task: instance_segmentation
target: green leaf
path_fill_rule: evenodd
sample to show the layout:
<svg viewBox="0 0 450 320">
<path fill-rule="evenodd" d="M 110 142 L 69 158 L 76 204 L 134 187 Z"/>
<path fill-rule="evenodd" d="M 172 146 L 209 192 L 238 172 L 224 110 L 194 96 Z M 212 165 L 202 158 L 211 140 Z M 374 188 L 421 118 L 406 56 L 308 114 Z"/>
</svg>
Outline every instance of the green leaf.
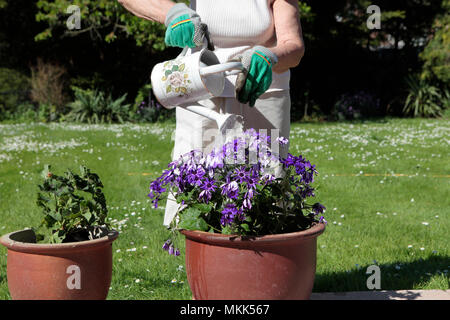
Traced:
<svg viewBox="0 0 450 320">
<path fill-rule="evenodd" d="M 51 217 L 57 221 L 61 221 L 62 219 L 61 214 L 58 212 L 51 211 L 47 214 Z"/>
<path fill-rule="evenodd" d="M 186 192 L 182 194 L 177 196 L 176 199 L 177 203 L 181 203 L 182 201 L 187 202 L 192 199 L 193 199 L 193 195 L 196 190 L 194 189 L 192 189 L 192 190 L 186 193 Z M 196 206 L 197 206 L 197 204 L 193 205 Z"/>
<path fill-rule="evenodd" d="M 65 237 L 58 232 L 56 232 L 52 234 L 50 241 L 53 243 L 61 243 Z"/>
<path fill-rule="evenodd" d="M 222 234 L 230 235 L 233 234 L 232 228 L 230 226 L 226 226 L 222 228 Z"/>
<path fill-rule="evenodd" d="M 193 208 L 200 210 L 200 212 L 206 214 L 204 213 L 209 213 L 212 209 L 213 208 L 211 204 L 201 203 L 197 203 L 193 205 Z"/>
<path fill-rule="evenodd" d="M 250 232 L 250 228 L 248 224 L 244 223 L 245 224 L 241 224 L 240 226 L 244 231 L 249 232 Z"/>
<path fill-rule="evenodd" d="M 82 214 L 83 216 L 87 221 L 88 223 L 92 217 L 92 213 L 89 211 L 87 211 Z"/>
<path fill-rule="evenodd" d="M 208 226 L 206 222 L 201 216 L 201 212 L 199 209 L 190 207 L 182 211 L 180 215 L 180 219 L 179 228 L 183 229 L 192 230 L 206 231 L 208 230 Z"/>
</svg>

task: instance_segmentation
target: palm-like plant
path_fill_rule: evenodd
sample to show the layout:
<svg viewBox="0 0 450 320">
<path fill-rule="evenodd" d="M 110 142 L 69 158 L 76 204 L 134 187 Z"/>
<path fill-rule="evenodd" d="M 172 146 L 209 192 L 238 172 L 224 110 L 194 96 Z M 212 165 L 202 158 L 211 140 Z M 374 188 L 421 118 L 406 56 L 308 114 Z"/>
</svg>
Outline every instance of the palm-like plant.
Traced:
<svg viewBox="0 0 450 320">
<path fill-rule="evenodd" d="M 406 99 L 403 111 L 404 114 L 416 117 L 422 116 L 423 117 L 434 117 L 441 116 L 441 113 L 444 107 L 444 101 L 445 99 L 438 88 L 430 84 L 426 81 L 412 76 L 409 76 L 406 80 L 409 87 L 409 93 Z"/>
<path fill-rule="evenodd" d="M 70 121 L 94 123 L 117 122 L 122 123 L 127 120 L 130 114 L 130 104 L 124 104 L 127 94 L 125 94 L 118 99 L 114 100 L 111 95 L 106 96 L 103 92 L 95 90 L 84 90 L 74 87 L 75 101 L 69 104 L 71 110 L 66 118 Z"/>
</svg>

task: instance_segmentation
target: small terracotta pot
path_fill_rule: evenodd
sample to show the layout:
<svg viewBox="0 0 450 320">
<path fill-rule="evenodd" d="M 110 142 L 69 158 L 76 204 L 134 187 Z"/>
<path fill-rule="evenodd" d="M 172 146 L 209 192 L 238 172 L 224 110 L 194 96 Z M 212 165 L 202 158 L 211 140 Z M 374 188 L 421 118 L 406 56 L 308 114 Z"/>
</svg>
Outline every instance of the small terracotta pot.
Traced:
<svg viewBox="0 0 450 320">
<path fill-rule="evenodd" d="M 180 232 L 186 236 L 186 272 L 194 300 L 250 300 L 309 299 L 313 287 L 316 267 L 316 241 L 318 236 L 324 232 L 325 224 L 317 224 L 305 231 L 244 239 L 234 236 L 196 231 L 184 230 Z"/>
<path fill-rule="evenodd" d="M 109 289 L 112 273 L 112 243 L 118 236 L 118 232 L 113 230 L 103 237 L 98 239 L 78 242 L 55 244 L 36 244 L 35 233 L 31 230 L 23 230 L 7 234 L 0 238 L 0 243 L 8 248 L 7 265 L 7 275 L 9 291 L 13 300 L 99 300 L 106 299 Z"/>
</svg>

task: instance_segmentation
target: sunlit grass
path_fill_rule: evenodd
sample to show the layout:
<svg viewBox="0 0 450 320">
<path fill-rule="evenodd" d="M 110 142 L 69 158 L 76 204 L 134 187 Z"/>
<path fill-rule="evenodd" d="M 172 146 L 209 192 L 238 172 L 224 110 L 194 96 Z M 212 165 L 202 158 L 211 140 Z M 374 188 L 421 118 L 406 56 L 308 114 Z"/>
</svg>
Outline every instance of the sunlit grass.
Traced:
<svg viewBox="0 0 450 320">
<path fill-rule="evenodd" d="M 374 263 L 381 269 L 381 289 L 448 289 L 450 210 L 450 183 L 449 141 L 450 125 L 444 120 L 388 120 L 378 122 L 307 124 L 292 124 L 290 151 L 294 154 L 301 154 L 317 166 L 319 173 L 316 183 L 318 200 L 326 206 L 327 230 L 318 240 L 315 292 L 366 290 L 366 268 Z M 19 125 L 0 125 L 0 234 L 39 224 L 40 214 L 35 205 L 37 187 L 44 164 L 51 164 L 54 170 L 61 173 L 69 167 L 75 170 L 81 164 L 85 164 L 102 179 L 109 208 L 110 221 L 121 233 L 113 245 L 114 267 L 109 299 L 190 299 L 191 295 L 184 270 L 184 255 L 177 258 L 168 255 L 160 248 L 169 234 L 162 225 L 163 208 L 152 209 L 147 196 L 149 182 L 159 174 L 171 158 L 173 124 L 143 125 L 110 125 L 92 126 L 57 124 L 44 125 L 23 124 Z M 0 299 L 9 299 L 6 277 L 6 248 L 0 249 Z"/>
</svg>

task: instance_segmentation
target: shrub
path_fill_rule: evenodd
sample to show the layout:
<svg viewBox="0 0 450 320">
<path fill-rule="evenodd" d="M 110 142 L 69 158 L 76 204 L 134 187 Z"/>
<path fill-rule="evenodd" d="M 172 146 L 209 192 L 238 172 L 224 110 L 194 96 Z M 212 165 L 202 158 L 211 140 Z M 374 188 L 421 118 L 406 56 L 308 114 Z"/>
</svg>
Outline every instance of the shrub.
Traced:
<svg viewBox="0 0 450 320">
<path fill-rule="evenodd" d="M 94 123 L 106 123 L 118 122 L 122 123 L 130 119 L 132 112 L 130 109 L 131 104 L 124 104 L 127 94 L 126 94 L 115 100 L 109 94 L 106 98 L 104 92 L 96 90 L 86 90 L 75 87 L 72 87 L 75 97 L 75 101 L 69 104 L 70 111 L 67 116 L 66 119 L 70 121 Z"/>
<path fill-rule="evenodd" d="M 28 102 L 25 102 L 18 105 L 14 113 L 12 114 L 11 115 L 9 119 L 12 119 L 21 122 L 32 122 L 36 120 L 37 116 L 36 110 L 34 105 Z"/>
<path fill-rule="evenodd" d="M 380 100 L 371 94 L 361 91 L 353 94 L 343 94 L 339 100 L 336 103 L 334 107 L 334 113 L 337 118 L 341 120 L 345 119 L 350 120 L 368 117 L 374 117 L 381 116 L 383 112 L 380 106 Z"/>
<path fill-rule="evenodd" d="M 30 88 L 30 79 L 26 76 L 15 70 L 6 68 L 0 68 L 0 120 L 9 119 L 11 114 L 14 114 L 18 105 L 27 101 L 28 99 Z"/>
<path fill-rule="evenodd" d="M 157 102 L 154 98 L 152 94 L 151 84 L 146 84 L 138 90 L 138 93 L 135 99 L 135 112 L 134 117 L 135 121 L 140 122 L 153 122 L 164 121 L 168 119 L 174 118 L 175 114 L 174 110 L 170 110 L 165 108 Z"/>
<path fill-rule="evenodd" d="M 408 76 L 406 80 L 409 87 L 409 92 L 404 105 L 403 112 L 406 115 L 417 117 L 434 117 L 441 116 L 443 111 L 448 105 L 448 94 L 442 93 L 439 88 L 432 85 L 425 80 L 412 76 Z"/>
<path fill-rule="evenodd" d="M 173 110 L 169 110 L 160 105 L 157 101 L 151 100 L 150 102 L 142 101 L 138 106 L 134 118 L 139 122 L 156 122 L 163 121 L 174 118 L 175 113 Z"/>
<path fill-rule="evenodd" d="M 433 24 L 433 35 L 421 54 L 420 57 L 424 62 L 421 78 L 425 80 L 429 80 L 435 78 L 447 85 L 450 81 L 450 10 L 450 0 L 444 0 L 442 5 L 444 10 L 442 14 L 437 15 Z"/>
<path fill-rule="evenodd" d="M 65 68 L 60 66 L 47 63 L 45 63 L 39 58 L 36 66 L 31 68 L 32 73 L 31 82 L 31 99 L 38 104 L 52 105 L 55 107 L 55 111 L 62 114 L 64 105 L 67 100 L 64 90 L 64 76 L 66 72 Z"/>
</svg>

